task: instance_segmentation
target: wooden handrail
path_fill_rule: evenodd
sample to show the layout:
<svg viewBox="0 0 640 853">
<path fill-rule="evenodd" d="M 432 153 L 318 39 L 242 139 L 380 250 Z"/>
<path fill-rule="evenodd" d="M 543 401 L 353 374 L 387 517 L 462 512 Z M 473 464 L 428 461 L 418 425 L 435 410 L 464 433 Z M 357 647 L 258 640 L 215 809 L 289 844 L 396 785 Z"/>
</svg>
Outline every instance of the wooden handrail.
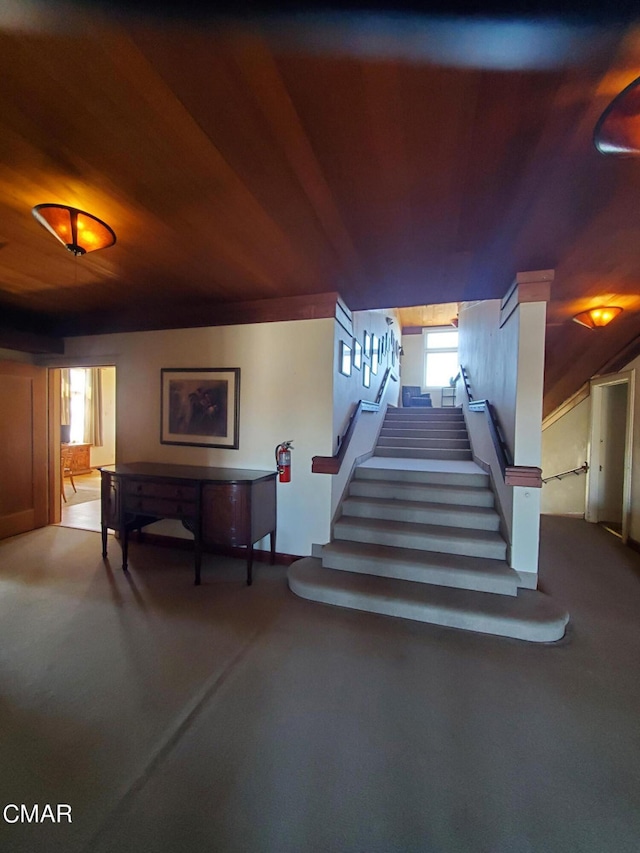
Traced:
<svg viewBox="0 0 640 853">
<path fill-rule="evenodd" d="M 387 367 L 381 383 L 380 387 L 376 396 L 375 403 L 379 405 L 386 391 L 386 388 L 390 379 L 397 382 L 397 377 L 391 373 L 391 368 Z"/>
<path fill-rule="evenodd" d="M 493 407 L 488 400 L 473 400 L 469 402 L 469 410 L 475 412 L 484 412 L 486 413 L 489 430 L 498 459 L 503 477 L 505 473 L 506 468 L 513 464 L 510 451 L 507 445 L 501 428 Z"/>
<path fill-rule="evenodd" d="M 554 479 L 560 479 L 571 474 L 577 475 L 588 472 L 589 466 L 587 462 L 585 461 L 582 466 L 559 473 L 542 479 L 542 483 L 544 484 Z"/>
<path fill-rule="evenodd" d="M 542 473 L 540 467 L 514 465 L 513 458 L 507 444 L 494 407 L 488 400 L 474 400 L 472 396 L 468 382 L 468 377 L 465 369 L 461 365 L 460 372 L 463 379 L 468 398 L 468 409 L 472 412 L 485 412 L 489 431 L 496 454 L 504 484 L 512 486 L 526 486 L 532 488 L 542 488 Z"/>
<path fill-rule="evenodd" d="M 339 473 L 341 465 L 361 414 L 365 412 L 378 412 L 389 381 L 398 381 L 396 376 L 391 372 L 391 368 L 387 368 L 374 402 L 360 399 L 355 406 L 350 417 L 346 431 L 340 439 L 338 449 L 334 456 L 312 456 L 312 473 L 318 473 L 335 474 Z"/>
<path fill-rule="evenodd" d="M 459 367 L 459 375 L 462 379 L 464 384 L 466 393 L 469 401 L 471 402 L 473 400 L 473 396 L 471 390 L 466 369 L 461 365 Z"/>
</svg>

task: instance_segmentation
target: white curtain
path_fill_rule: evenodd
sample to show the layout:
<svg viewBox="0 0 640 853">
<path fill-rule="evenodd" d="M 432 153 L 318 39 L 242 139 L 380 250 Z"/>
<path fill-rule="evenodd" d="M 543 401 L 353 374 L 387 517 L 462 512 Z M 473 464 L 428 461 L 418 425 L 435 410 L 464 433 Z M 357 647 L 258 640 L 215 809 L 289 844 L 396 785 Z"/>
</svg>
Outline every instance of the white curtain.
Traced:
<svg viewBox="0 0 640 853">
<path fill-rule="evenodd" d="M 98 447 L 103 446 L 102 390 L 102 368 L 88 368 L 86 372 L 85 385 L 84 442 Z"/>
</svg>

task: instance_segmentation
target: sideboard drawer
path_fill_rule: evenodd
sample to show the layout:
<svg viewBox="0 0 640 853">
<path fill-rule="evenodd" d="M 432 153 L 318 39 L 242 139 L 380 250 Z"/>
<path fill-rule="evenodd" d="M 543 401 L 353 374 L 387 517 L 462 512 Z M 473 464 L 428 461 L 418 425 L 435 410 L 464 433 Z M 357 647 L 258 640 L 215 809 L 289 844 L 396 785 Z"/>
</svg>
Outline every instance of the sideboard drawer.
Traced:
<svg viewBox="0 0 640 853">
<path fill-rule="evenodd" d="M 174 500 L 127 494 L 125 497 L 125 510 L 139 514 L 157 516 L 163 518 L 174 518 L 191 517 L 195 516 L 196 510 L 196 501 Z"/>
<path fill-rule="evenodd" d="M 144 480 L 127 480 L 124 485 L 126 494 L 131 495 L 140 496 L 178 501 L 191 501 L 195 502 L 197 497 L 197 487 L 186 485 L 151 482 Z"/>
</svg>

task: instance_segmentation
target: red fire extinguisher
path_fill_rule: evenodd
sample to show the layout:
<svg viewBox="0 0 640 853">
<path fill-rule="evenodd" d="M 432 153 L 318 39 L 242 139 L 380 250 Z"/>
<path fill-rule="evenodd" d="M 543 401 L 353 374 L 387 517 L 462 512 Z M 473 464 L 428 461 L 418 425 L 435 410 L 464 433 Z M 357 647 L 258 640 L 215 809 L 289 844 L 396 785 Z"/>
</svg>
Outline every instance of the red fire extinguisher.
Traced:
<svg viewBox="0 0 640 853">
<path fill-rule="evenodd" d="M 291 451 L 293 448 L 293 440 L 283 442 L 276 447 L 275 454 L 279 477 L 279 481 L 283 483 L 291 481 Z"/>
</svg>

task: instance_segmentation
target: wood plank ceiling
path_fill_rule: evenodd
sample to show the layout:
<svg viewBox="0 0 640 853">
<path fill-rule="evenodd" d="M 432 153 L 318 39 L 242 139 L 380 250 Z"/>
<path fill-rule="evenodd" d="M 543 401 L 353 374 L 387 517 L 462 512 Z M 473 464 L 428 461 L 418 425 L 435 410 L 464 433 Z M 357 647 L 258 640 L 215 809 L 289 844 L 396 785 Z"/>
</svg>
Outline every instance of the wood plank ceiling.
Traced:
<svg viewBox="0 0 640 853">
<path fill-rule="evenodd" d="M 5 324 L 54 335 L 197 324 L 213 307 L 256 300 L 339 292 L 352 309 L 412 306 L 503 296 L 517 270 L 556 268 L 556 277 L 549 312 L 545 409 L 553 408 L 638 335 L 640 312 L 640 160 L 609 160 L 596 152 L 590 139 L 596 119 L 613 96 L 640 73 L 640 35 L 632 28 L 602 35 L 543 67 L 504 69 L 439 64 L 432 59 L 312 48 L 245 25 L 211 28 L 185 23 L 107 23 L 94 17 L 69 35 L 0 29 L 0 306 Z M 41 202 L 72 204 L 105 219 L 119 236 L 115 247 L 75 260 L 33 220 L 30 208 Z M 576 312 L 602 301 L 623 306 L 626 312 L 609 328 L 595 334 L 569 321 Z"/>
</svg>

